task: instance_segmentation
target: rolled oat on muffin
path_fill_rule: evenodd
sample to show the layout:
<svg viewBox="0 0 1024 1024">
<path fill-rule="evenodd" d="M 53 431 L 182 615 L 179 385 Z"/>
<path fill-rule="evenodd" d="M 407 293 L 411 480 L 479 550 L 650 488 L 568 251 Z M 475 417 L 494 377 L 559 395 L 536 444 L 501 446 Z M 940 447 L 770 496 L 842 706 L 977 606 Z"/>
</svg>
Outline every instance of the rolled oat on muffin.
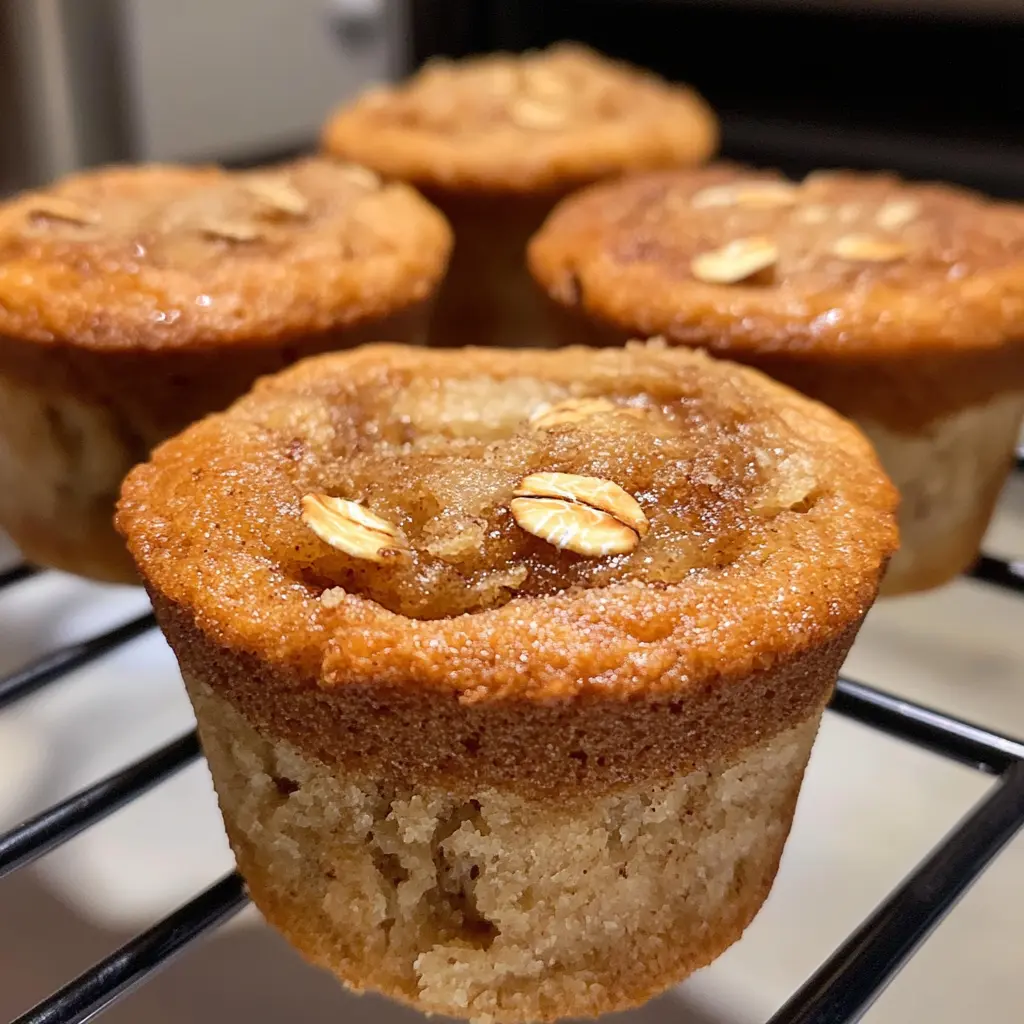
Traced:
<svg viewBox="0 0 1024 1024">
<path fill-rule="evenodd" d="M 249 396 L 162 445 L 125 483 L 117 517 L 189 689 L 231 844 L 257 907 L 305 956 L 355 989 L 376 989 L 425 1011 L 484 1021 L 524 1022 L 595 1014 L 637 1005 L 711 961 L 740 936 L 772 886 L 819 719 L 896 540 L 893 492 L 866 440 L 840 416 L 755 372 L 693 352 L 639 345 L 600 351 L 428 350 L 383 345 L 310 360 L 259 383 Z"/>
<path fill-rule="evenodd" d="M 255 379 L 306 355 L 364 342 L 383 332 L 407 342 L 423 338 L 431 298 L 443 275 L 451 242 L 449 229 L 439 213 L 404 184 L 383 184 L 367 169 L 310 159 L 250 172 L 175 166 L 112 167 L 76 175 L 0 204 L 0 524 L 33 562 L 105 580 L 136 581 L 131 562 L 111 523 L 118 488 L 125 473 L 157 443 L 208 412 L 224 407 L 247 390 Z"/>
<path fill-rule="evenodd" d="M 1011 461 L 1024 410 L 1024 212 L 952 186 L 906 183 L 890 175 L 822 172 L 793 183 L 774 173 L 721 167 L 698 171 L 637 176 L 584 191 L 561 203 L 529 246 L 531 271 L 552 300 L 563 342 L 616 343 L 640 333 L 659 333 L 672 343 L 704 347 L 718 355 L 754 366 L 853 418 L 874 443 L 884 466 L 901 493 L 901 546 L 883 583 L 882 594 L 921 590 L 944 583 L 973 563 Z"/>
<path fill-rule="evenodd" d="M 695 92 L 572 43 L 518 56 L 498 54 L 457 61 L 432 60 L 406 83 L 374 90 L 338 110 L 324 128 L 323 142 L 327 152 L 368 165 L 384 175 L 413 183 L 441 208 L 454 226 L 456 241 L 451 270 L 440 297 L 431 334 L 433 344 L 543 345 L 547 334 L 542 302 L 524 267 L 526 242 L 560 196 L 583 184 L 631 170 L 698 164 L 709 158 L 718 144 L 716 117 Z"/>
</svg>

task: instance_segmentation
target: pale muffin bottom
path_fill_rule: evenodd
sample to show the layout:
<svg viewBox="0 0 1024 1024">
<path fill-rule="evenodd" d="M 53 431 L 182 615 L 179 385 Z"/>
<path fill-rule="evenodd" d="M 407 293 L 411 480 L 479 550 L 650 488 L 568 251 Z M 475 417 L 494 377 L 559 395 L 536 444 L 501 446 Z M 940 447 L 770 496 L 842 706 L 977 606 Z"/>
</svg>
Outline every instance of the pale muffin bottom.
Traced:
<svg viewBox="0 0 1024 1024">
<path fill-rule="evenodd" d="M 128 350 L 118 356 L 79 353 L 84 380 L 102 384 L 100 395 L 67 387 L 42 387 L 4 371 L 0 373 L 0 524 L 29 562 L 106 582 L 140 583 L 135 566 L 112 522 L 123 478 L 133 466 L 147 459 L 151 448 L 191 422 L 228 405 L 249 390 L 254 381 L 304 357 L 384 339 L 415 344 L 425 341 L 432 300 L 427 299 L 391 315 L 287 343 L 245 347 L 228 344 L 199 352 Z"/>
<path fill-rule="evenodd" d="M 984 405 L 973 406 L 936 421 L 917 434 L 901 434 L 870 421 L 858 420 L 902 498 L 899 513 L 900 548 L 890 563 L 880 591 L 885 596 L 928 589 L 943 584 L 969 567 L 977 558 L 983 538 L 1012 461 L 1024 411 L 1024 393 L 1003 394 Z"/>
<path fill-rule="evenodd" d="M 263 738 L 222 698 L 192 679 L 189 689 L 231 844 L 256 906 L 305 956 L 356 990 L 375 989 L 424 1011 L 481 1021 L 525 1022 L 594 1015 L 637 1005 L 708 964 L 739 938 L 764 901 L 774 881 L 821 712 L 735 757 L 689 774 L 608 792 L 580 790 L 578 796 L 542 798 L 518 794 L 512 789 L 453 792 L 447 789 L 395 787 L 361 772 L 325 766 L 288 744 Z"/>
<path fill-rule="evenodd" d="M 101 404 L 83 401 L 71 395 L 50 393 L 0 375 L 0 524 L 30 562 L 109 582 L 139 582 L 132 562 L 112 523 L 117 491 L 126 472 L 146 455 L 146 445 L 127 431 L 126 425 Z"/>
</svg>

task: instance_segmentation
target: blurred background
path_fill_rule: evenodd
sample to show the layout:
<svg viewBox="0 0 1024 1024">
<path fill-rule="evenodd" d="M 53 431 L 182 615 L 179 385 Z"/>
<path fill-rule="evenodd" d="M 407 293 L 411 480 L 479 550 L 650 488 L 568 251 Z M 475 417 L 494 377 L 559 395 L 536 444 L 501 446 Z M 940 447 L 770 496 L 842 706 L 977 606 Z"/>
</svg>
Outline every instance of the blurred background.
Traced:
<svg viewBox="0 0 1024 1024">
<path fill-rule="evenodd" d="M 457 0 L 0 0 L 0 192 L 23 188 L 85 165 L 120 159 L 262 163 L 312 147 L 327 110 L 366 85 L 404 73 L 431 55 L 532 47 L 563 38 L 577 39 L 695 85 L 722 115 L 726 156 L 802 173 L 816 166 L 876 167 L 961 182 L 1008 198 L 1024 194 L 1024 96 L 1020 76 L 1024 13 L 1022 0 L 650 0 L 561 0 L 557 3 Z M 776 892 L 744 940 L 699 977 L 629 1017 L 629 1024 L 761 1024 L 986 790 L 986 778 L 829 715 L 815 754 Z M 232 868 L 205 768 L 200 762 L 0 887 L 0 1023 L 12 1018 Z M 172 657 L 159 636 L 149 633 L 0 716 L 0 830 L 191 728 L 192 718 Z M 1011 733 L 1024 734 L 1024 656 L 1019 598 L 963 579 L 939 592 L 885 603 L 873 611 L 847 667 L 853 677 Z M 102 1017 L 113 1024 L 325 1023 L 340 1020 L 411 1024 L 420 1017 L 371 997 L 357 1000 L 306 966 L 249 910 Z M 870 1024 L 1012 1022 L 1024 1019 L 1023 840 L 1017 839 L 868 1014 Z M 0 675 L 69 641 L 93 635 L 146 610 L 145 595 L 130 588 L 104 587 L 50 572 L 0 593 Z M 985 550 L 1004 559 L 1024 557 L 1024 478 L 1018 473 L 1008 485 Z M 18 560 L 0 541 L 0 569 Z"/>
<path fill-rule="evenodd" d="M 795 173 L 823 164 L 892 168 L 917 177 L 939 176 L 1008 196 L 1020 195 L 1024 181 L 1024 91 L 1020 86 L 1019 55 L 1024 47 L 1024 4 L 1019 0 L 559 0 L 558 4 L 515 0 L 87 0 L 5 0 L 0 6 L 0 120 L 4 125 L 0 187 L 20 187 L 81 165 L 118 159 L 258 161 L 309 147 L 328 108 L 372 80 L 390 77 L 434 54 L 461 55 L 497 48 L 521 49 L 573 37 L 697 86 L 722 115 L 726 156 L 776 165 Z"/>
</svg>

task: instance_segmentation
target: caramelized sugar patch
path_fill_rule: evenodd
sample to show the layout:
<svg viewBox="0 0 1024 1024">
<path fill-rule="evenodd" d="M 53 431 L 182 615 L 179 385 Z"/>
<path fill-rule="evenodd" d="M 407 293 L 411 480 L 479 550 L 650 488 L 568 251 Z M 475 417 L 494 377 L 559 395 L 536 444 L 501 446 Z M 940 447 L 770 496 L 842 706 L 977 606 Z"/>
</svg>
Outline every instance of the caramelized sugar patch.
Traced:
<svg viewBox="0 0 1024 1024">
<path fill-rule="evenodd" d="M 279 503 L 261 495 L 264 506 L 246 519 L 288 576 L 338 604 L 339 590 L 374 600 L 391 611 L 416 618 L 441 618 L 497 607 L 517 596 L 539 596 L 630 581 L 665 586 L 691 573 L 722 568 L 743 553 L 769 543 L 776 517 L 802 514 L 827 492 L 827 483 L 813 476 L 813 460 L 783 419 L 753 418 L 741 395 L 724 383 L 710 415 L 706 398 L 633 389 L 574 390 L 561 383 L 530 378 L 422 377 L 391 371 L 372 383 L 323 400 L 262 402 L 258 412 L 264 443 L 279 447 L 285 480 Z M 560 521 L 532 529 L 520 501 L 557 503 Z M 573 542 L 560 543 L 566 515 Z M 337 510 L 324 525 L 324 507 Z"/>
</svg>

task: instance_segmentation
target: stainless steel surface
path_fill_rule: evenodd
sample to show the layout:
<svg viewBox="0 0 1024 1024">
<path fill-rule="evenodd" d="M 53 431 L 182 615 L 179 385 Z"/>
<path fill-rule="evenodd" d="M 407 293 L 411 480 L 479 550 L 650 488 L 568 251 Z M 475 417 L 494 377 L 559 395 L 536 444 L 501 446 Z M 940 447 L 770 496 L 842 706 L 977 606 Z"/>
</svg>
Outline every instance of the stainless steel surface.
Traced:
<svg viewBox="0 0 1024 1024">
<path fill-rule="evenodd" d="M 322 0 L 174 0 L 123 0 L 123 42 L 134 156 L 157 160 L 234 159 L 302 146 L 316 139 L 323 117 L 333 105 L 371 81 L 386 78 L 392 72 L 397 50 L 396 31 L 386 16 L 384 0 L 350 11 L 349 22 L 363 26 L 363 31 L 338 32 L 345 11 Z"/>
<path fill-rule="evenodd" d="M 3 81 L 4 141 L 3 157 L 4 177 L 2 183 L 4 191 L 22 187 L 70 170 L 80 162 L 74 127 L 74 115 L 66 52 L 62 0 L 9 0 L 0 11 Z"/>
<path fill-rule="evenodd" d="M 324 116 L 333 105 L 372 81 L 392 77 L 401 62 L 404 4 L 378 0 L 124 0 L 6 0 L 0 12 L 0 112 L 4 125 L 4 144 L 0 156 L 0 192 L 34 185 L 79 167 L 118 160 L 252 160 L 314 142 Z"/>
</svg>

